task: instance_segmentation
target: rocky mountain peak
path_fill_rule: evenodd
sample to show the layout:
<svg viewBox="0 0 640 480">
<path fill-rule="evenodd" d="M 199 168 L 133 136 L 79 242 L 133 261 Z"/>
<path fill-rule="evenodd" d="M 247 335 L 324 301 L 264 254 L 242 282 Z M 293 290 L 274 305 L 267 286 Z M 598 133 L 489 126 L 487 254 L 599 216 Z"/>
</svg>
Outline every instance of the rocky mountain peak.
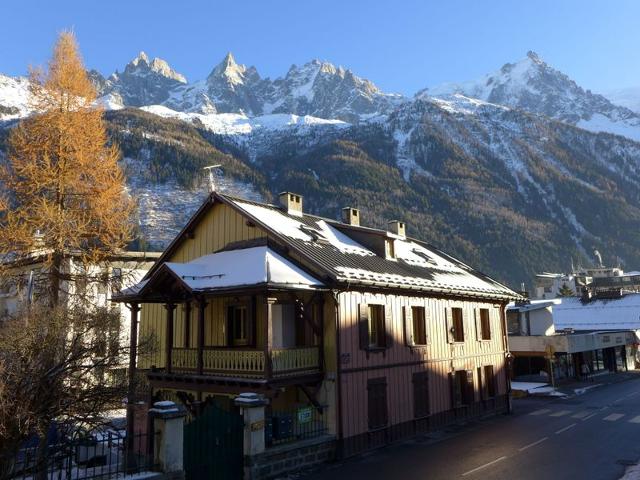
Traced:
<svg viewBox="0 0 640 480">
<path fill-rule="evenodd" d="M 188 83 L 185 77 L 172 69 L 166 61 L 157 57 L 150 61 L 148 56 L 143 50 L 125 67 L 124 74 L 127 75 L 143 75 L 156 74 L 181 83 Z"/>
<path fill-rule="evenodd" d="M 235 86 L 244 84 L 248 73 L 257 73 L 256 69 L 253 67 L 248 68 L 244 65 L 237 63 L 234 58 L 231 52 L 228 52 L 220 63 L 214 67 L 207 79 L 207 82 L 214 82 L 222 80 L 230 86 L 234 87 Z"/>
</svg>

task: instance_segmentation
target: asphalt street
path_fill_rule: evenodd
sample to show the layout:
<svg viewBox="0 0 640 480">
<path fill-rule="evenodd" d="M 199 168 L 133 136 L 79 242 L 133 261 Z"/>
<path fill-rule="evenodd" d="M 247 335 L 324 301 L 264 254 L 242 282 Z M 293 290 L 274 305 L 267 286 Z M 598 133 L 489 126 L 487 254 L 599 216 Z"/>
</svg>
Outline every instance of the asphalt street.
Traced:
<svg viewBox="0 0 640 480">
<path fill-rule="evenodd" d="M 400 478 L 404 480 L 477 479 L 582 479 L 615 480 L 623 475 L 626 467 L 640 460 L 640 376 L 633 375 L 632 379 L 595 388 L 579 396 L 567 399 L 529 398 L 514 401 L 514 414 L 501 416 L 449 431 L 439 442 L 436 435 L 426 436 L 374 451 L 339 464 L 335 464 L 305 478 L 309 480 L 333 480 L 365 478 L 369 480 Z"/>
</svg>

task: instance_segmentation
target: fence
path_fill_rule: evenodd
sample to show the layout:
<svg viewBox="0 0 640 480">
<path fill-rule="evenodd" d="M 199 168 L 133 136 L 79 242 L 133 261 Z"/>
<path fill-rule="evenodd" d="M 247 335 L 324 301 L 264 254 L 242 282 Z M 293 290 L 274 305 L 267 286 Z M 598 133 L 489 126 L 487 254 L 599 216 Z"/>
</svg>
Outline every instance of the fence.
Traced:
<svg viewBox="0 0 640 480">
<path fill-rule="evenodd" d="M 155 434 L 135 434 L 131 440 L 132 444 L 128 445 L 123 432 L 109 430 L 74 439 L 64 439 L 46 446 L 42 454 L 38 454 L 39 446 L 31 446 L 20 449 L 16 455 L 0 457 L 0 480 L 79 480 L 120 478 L 154 468 L 152 449 Z"/>
<path fill-rule="evenodd" d="M 286 409 L 271 409 L 265 413 L 265 442 L 267 447 L 278 445 L 321 436 L 327 432 L 327 424 L 325 408 L 323 407 L 317 408 L 310 405 L 305 405 Z"/>
</svg>

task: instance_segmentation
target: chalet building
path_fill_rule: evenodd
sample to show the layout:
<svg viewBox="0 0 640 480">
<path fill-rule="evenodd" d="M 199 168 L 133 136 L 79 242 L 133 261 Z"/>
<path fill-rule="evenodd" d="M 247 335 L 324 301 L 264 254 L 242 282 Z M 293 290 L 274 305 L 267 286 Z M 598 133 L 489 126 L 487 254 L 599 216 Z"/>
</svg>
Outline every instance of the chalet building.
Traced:
<svg viewBox="0 0 640 480">
<path fill-rule="evenodd" d="M 311 428 L 337 441 L 341 455 L 347 456 L 459 420 L 506 411 L 509 407 L 508 353 L 505 310 L 506 304 L 521 297 L 510 289 L 422 241 L 407 236 L 404 222 L 390 222 L 388 231 L 361 226 L 359 209 L 344 208 L 342 222 L 303 213 L 302 196 L 287 192 L 280 194 L 280 206 L 259 203 L 213 192 L 138 285 L 122 291 L 116 300 L 131 307 L 133 334 L 155 335 L 160 346 L 152 355 L 140 355 L 137 366 L 146 373 L 154 399 L 178 399 L 195 415 L 209 403 L 223 409 L 233 409 L 233 398 L 241 393 L 258 392 L 269 399 L 268 446 L 285 437 L 303 438 Z"/>
</svg>

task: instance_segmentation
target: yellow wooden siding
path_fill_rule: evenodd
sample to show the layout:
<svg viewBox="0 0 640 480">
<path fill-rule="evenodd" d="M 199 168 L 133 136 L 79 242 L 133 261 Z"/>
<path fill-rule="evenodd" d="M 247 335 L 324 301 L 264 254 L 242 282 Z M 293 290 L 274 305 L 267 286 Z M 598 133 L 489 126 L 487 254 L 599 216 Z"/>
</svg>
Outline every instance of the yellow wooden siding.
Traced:
<svg viewBox="0 0 640 480">
<path fill-rule="evenodd" d="M 221 249 L 230 243 L 266 237 L 266 233 L 258 227 L 248 227 L 245 218 L 230 207 L 224 204 L 216 204 L 195 227 L 192 238 L 184 237 L 174 254 L 165 260 L 175 262 L 186 262 Z M 143 304 L 140 313 L 140 332 L 144 337 L 153 334 L 156 339 L 154 353 L 147 355 L 141 355 L 139 359 L 139 368 L 148 368 L 153 365 L 162 368 L 165 364 L 166 309 L 160 304 Z M 224 345 L 225 337 L 223 299 L 211 300 L 207 307 L 205 329 L 205 345 Z M 174 345 L 182 347 L 184 343 L 184 314 L 181 306 L 177 306 L 175 313 L 174 334 Z M 192 308 L 192 323 L 191 327 L 192 345 L 196 346 L 197 324 L 197 308 L 194 304 Z M 262 342 L 262 328 L 257 328 L 257 341 Z"/>
</svg>

